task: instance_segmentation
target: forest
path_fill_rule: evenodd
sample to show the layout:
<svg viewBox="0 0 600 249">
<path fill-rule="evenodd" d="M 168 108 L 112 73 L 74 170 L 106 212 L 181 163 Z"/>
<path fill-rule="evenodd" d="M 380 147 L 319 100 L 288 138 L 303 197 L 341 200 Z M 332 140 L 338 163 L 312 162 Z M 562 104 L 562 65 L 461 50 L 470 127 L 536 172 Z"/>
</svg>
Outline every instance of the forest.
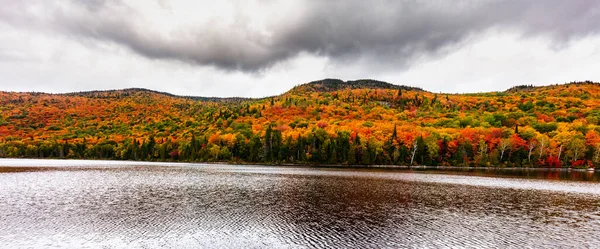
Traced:
<svg viewBox="0 0 600 249">
<path fill-rule="evenodd" d="M 436 93 L 413 87 L 401 86 L 373 80 L 347 81 L 327 79 L 299 85 L 281 95 L 257 99 L 241 98 L 210 98 L 179 96 L 143 89 L 131 89 L 63 94 L 0 92 L 0 158 L 49 158 L 200 162 L 227 162 L 232 163 L 338 165 L 409 165 L 507 167 L 564 167 L 591 168 L 600 166 L 600 84 L 588 81 L 540 86 L 517 86 L 502 92 L 455 94 Z"/>
</svg>

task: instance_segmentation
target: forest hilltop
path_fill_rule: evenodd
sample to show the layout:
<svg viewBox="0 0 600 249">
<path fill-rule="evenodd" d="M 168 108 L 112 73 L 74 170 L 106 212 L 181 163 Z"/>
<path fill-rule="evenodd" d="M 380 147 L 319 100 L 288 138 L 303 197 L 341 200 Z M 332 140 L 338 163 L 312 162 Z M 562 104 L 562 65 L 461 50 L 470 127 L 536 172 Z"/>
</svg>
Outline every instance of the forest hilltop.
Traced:
<svg viewBox="0 0 600 249">
<path fill-rule="evenodd" d="M 498 166 L 535 167 L 600 167 L 600 84 L 591 82 L 577 82 L 539 87 L 517 86 L 502 92 L 463 94 L 437 94 L 413 87 L 401 86 L 374 80 L 343 81 L 332 78 L 300 85 L 281 95 L 259 99 L 239 98 L 210 98 L 173 95 L 144 89 L 130 89 L 59 94 L 0 92 L 0 157 L 23 158 L 60 158 L 203 162 L 214 161 L 278 164 L 287 163 L 310 164 L 377 165 L 390 164 L 401 165 Z"/>
</svg>

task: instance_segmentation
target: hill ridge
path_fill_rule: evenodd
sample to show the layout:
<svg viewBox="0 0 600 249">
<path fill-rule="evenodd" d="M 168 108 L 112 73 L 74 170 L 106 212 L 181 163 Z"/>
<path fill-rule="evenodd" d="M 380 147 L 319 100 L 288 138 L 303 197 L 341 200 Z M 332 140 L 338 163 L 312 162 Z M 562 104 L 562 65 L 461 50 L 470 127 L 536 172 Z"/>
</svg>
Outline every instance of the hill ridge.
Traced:
<svg viewBox="0 0 600 249">
<path fill-rule="evenodd" d="M 504 91 L 504 92 L 509 93 L 509 92 L 530 91 L 537 90 L 545 88 L 550 88 L 563 86 L 578 85 L 591 85 L 600 87 L 600 83 L 591 81 L 589 80 L 585 80 L 587 81 L 575 81 L 564 83 L 545 85 L 538 86 L 530 85 L 518 85 L 511 87 Z"/>
<path fill-rule="evenodd" d="M 310 82 L 295 86 L 287 92 L 296 93 L 304 91 L 305 92 L 329 92 L 347 89 L 391 89 L 396 90 L 400 89 L 404 90 L 421 91 L 425 91 L 418 87 L 414 87 L 410 86 L 393 84 L 388 82 L 370 79 L 364 79 L 350 80 L 344 81 L 340 79 L 327 78 L 325 79 Z"/>
<path fill-rule="evenodd" d="M 118 89 L 96 90 L 91 90 L 61 93 L 52 93 L 32 91 L 28 92 L 0 91 L 0 93 L 10 94 L 13 93 L 25 93 L 35 95 L 81 96 L 87 97 L 106 98 L 105 94 L 125 94 L 126 97 L 130 94 L 143 93 L 157 94 L 169 97 L 202 101 L 219 102 L 237 102 L 259 100 L 283 96 L 287 94 L 296 94 L 304 92 L 330 92 L 348 89 L 389 89 L 396 90 L 400 89 L 408 91 L 431 92 L 418 87 L 403 85 L 399 85 L 383 81 L 371 79 L 344 80 L 332 78 L 327 78 L 300 84 L 293 87 L 289 90 L 276 95 L 261 97 L 238 97 L 234 96 L 228 97 L 206 96 L 180 95 L 146 88 L 136 87 Z M 499 91 L 464 93 L 448 93 L 440 92 L 440 94 L 453 94 L 464 95 L 498 93 L 507 93 L 530 92 L 542 89 L 550 89 L 563 86 L 567 87 L 573 85 L 577 86 L 584 85 L 590 85 L 600 87 L 600 83 L 588 80 L 584 81 L 575 81 L 563 83 L 558 83 L 546 85 L 516 85 L 503 91 Z"/>
</svg>

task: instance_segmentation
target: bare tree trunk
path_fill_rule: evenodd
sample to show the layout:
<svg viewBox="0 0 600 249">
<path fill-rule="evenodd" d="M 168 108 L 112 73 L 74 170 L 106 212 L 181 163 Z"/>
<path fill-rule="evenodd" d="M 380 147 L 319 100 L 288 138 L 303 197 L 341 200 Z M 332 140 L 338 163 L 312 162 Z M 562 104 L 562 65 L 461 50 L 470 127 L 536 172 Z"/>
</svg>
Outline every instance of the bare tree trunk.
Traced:
<svg viewBox="0 0 600 249">
<path fill-rule="evenodd" d="M 500 161 L 502 161 L 504 153 L 506 152 L 507 148 L 511 145 L 511 141 L 507 139 L 503 139 L 500 144 L 501 152 L 501 156 Z M 510 158 L 510 153 L 509 156 Z"/>
<path fill-rule="evenodd" d="M 529 148 L 528 161 L 531 162 L 531 156 L 532 152 L 536 145 L 534 142 L 532 142 L 529 144 Z"/>
<path fill-rule="evenodd" d="M 561 145 L 559 150 L 558 159 L 558 160 L 560 164 L 560 160 L 562 149 L 562 145 Z"/>
<path fill-rule="evenodd" d="M 412 166 L 414 161 L 415 153 L 416 155 L 417 145 L 417 140 L 415 140 L 413 144 L 413 149 L 411 158 L 411 162 L 410 165 Z"/>
<path fill-rule="evenodd" d="M 484 144 L 484 145 L 480 147 L 480 156 L 482 157 L 486 156 L 487 158 L 487 144 Z"/>
<path fill-rule="evenodd" d="M 541 158 L 543 154 L 545 142 L 545 138 L 542 138 L 540 145 L 540 153 L 539 158 Z"/>
</svg>

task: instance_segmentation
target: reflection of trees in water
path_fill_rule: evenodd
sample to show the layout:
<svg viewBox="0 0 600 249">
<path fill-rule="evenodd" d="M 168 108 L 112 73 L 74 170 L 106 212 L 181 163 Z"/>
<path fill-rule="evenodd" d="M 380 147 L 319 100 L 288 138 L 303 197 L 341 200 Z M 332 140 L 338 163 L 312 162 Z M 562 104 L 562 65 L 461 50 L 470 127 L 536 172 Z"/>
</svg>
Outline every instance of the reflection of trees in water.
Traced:
<svg viewBox="0 0 600 249">
<path fill-rule="evenodd" d="M 154 168 L 61 172 L 55 182 L 74 178 L 87 184 L 73 184 L 60 193 L 50 189 L 46 195 L 55 197 L 20 213 L 32 219 L 19 221 L 32 223 L 38 218 L 53 217 L 52 222 L 43 223 L 38 227 L 48 227 L 66 234 L 96 233 L 134 239 L 153 237 L 160 238 L 177 238 L 188 233 L 203 239 L 209 238 L 225 240 L 247 236 L 276 239 L 291 244 L 306 245 L 310 247 L 329 247 L 344 245 L 351 247 L 370 247 L 385 245 L 392 247 L 408 247 L 429 241 L 455 241 L 476 240 L 472 245 L 480 245 L 491 236 L 499 242 L 531 238 L 532 233 L 558 237 L 566 234 L 577 235 L 576 239 L 590 239 L 599 228 L 598 222 L 600 210 L 596 196 L 544 191 L 405 181 L 388 178 L 386 171 L 365 170 L 343 171 L 349 174 L 337 175 L 335 170 L 257 168 L 259 172 L 245 172 L 242 168 L 229 172 L 214 172 L 175 168 Z M 538 171 L 512 173 L 525 175 L 532 178 L 561 179 L 565 177 L 595 179 L 592 172 Z M 474 170 L 466 174 L 491 174 Z M 434 247 L 444 244 L 428 244 Z"/>
<path fill-rule="evenodd" d="M 451 173 L 458 173 L 477 176 L 486 176 L 493 177 L 506 176 L 524 178 L 558 180 L 590 181 L 591 182 L 600 182 L 600 172 L 580 170 L 554 169 L 521 169 L 517 168 L 513 169 L 493 169 L 495 168 L 488 169 L 482 168 L 484 169 L 459 169 L 455 171 L 445 171 Z"/>
<path fill-rule="evenodd" d="M 536 222 L 550 226 L 562 224 L 585 226 L 586 220 L 581 219 L 580 214 L 599 212 L 597 200 L 560 193 L 553 193 L 541 191 L 491 188 L 460 185 L 411 182 L 365 178 L 318 176 L 294 176 L 278 184 L 277 199 L 278 205 L 272 207 L 268 212 L 274 212 L 270 220 L 283 236 L 290 236 L 289 231 L 294 231 L 292 241 L 305 240 L 318 246 L 320 243 L 333 242 L 340 238 L 352 239 L 359 238 L 363 241 L 355 242 L 364 246 L 376 241 L 401 241 L 403 235 L 423 233 L 440 232 L 450 232 L 463 229 L 478 229 L 485 230 L 497 226 L 507 226 L 502 228 L 505 233 L 510 233 L 518 229 L 527 229 L 525 224 Z M 492 217 L 508 224 L 495 224 L 477 223 Z M 468 225 L 480 227 L 465 227 L 465 219 L 477 224 Z"/>
<path fill-rule="evenodd" d="M 404 191 L 396 192 L 395 188 L 402 187 L 397 184 L 386 186 L 385 182 L 397 183 L 398 182 L 366 178 L 318 176 L 291 176 L 280 184 L 277 191 L 278 205 L 271 209 L 274 226 L 279 228 L 282 236 L 291 236 L 290 241 L 305 241 L 312 246 L 331 246 L 344 240 L 355 243 L 365 243 L 383 240 L 392 235 L 389 228 L 394 226 L 389 222 L 405 223 L 403 212 L 397 212 L 393 210 L 403 210 L 411 200 L 412 193 Z M 364 241 L 353 241 L 359 238 Z M 295 231 L 291 235 L 288 231 Z"/>
</svg>

